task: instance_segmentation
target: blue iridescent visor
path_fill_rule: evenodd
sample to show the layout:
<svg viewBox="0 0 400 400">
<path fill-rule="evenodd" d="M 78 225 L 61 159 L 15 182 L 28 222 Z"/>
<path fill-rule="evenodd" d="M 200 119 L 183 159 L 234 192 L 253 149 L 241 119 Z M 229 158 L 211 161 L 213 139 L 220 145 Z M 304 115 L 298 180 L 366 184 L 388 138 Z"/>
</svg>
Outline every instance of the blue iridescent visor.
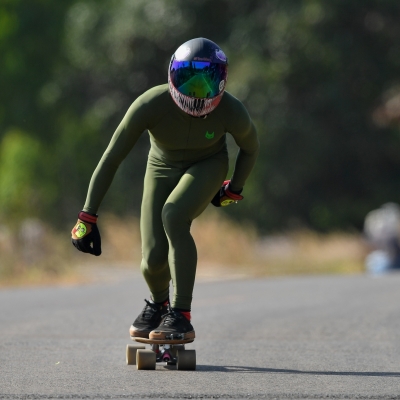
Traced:
<svg viewBox="0 0 400 400">
<path fill-rule="evenodd" d="M 172 61 L 170 68 L 170 79 L 175 88 L 181 93 L 187 96 L 198 98 L 211 98 L 217 95 L 224 90 L 226 82 L 227 72 L 227 66 L 226 64 L 198 61 Z"/>
</svg>

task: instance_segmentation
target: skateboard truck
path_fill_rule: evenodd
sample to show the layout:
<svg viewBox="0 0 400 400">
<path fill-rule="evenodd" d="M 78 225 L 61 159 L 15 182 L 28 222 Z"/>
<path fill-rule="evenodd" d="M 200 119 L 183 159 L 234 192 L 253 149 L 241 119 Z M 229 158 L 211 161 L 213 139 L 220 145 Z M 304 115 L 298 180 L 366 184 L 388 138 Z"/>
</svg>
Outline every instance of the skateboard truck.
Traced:
<svg viewBox="0 0 400 400">
<path fill-rule="evenodd" d="M 159 345 L 154 344 L 152 345 L 151 346 L 152 350 L 156 353 L 156 361 L 159 362 L 166 362 L 168 366 L 169 365 L 176 365 L 177 360 L 176 353 L 175 351 L 175 357 L 174 354 L 170 351 L 172 350 L 171 346 L 167 344 L 163 345 L 161 350 L 159 349 Z"/>
<path fill-rule="evenodd" d="M 127 365 L 136 365 L 138 370 L 147 369 L 156 369 L 156 363 L 163 362 L 170 366 L 175 365 L 178 370 L 196 370 L 196 353 L 194 349 L 186 350 L 184 344 L 193 342 L 195 338 L 185 338 L 185 334 L 180 333 L 175 335 L 171 334 L 163 340 L 152 340 L 147 338 L 133 337 L 132 339 L 140 343 L 145 343 L 150 345 L 150 350 L 146 349 L 145 346 L 128 345 L 126 351 L 126 361 Z"/>
</svg>

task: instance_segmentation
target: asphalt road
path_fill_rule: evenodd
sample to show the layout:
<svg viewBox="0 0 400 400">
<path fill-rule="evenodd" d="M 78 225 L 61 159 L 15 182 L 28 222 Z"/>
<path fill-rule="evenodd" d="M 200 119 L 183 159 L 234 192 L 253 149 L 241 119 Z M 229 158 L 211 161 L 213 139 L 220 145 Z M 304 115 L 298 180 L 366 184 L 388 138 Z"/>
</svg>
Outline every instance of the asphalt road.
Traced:
<svg viewBox="0 0 400 400">
<path fill-rule="evenodd" d="M 133 272 L 111 282 L 79 286 L 24 289 L 9 289 L 0 291 L 0 399 L 84 398 L 89 399 L 128 398 L 251 398 L 283 399 L 358 398 L 400 398 L 400 274 L 374 278 L 366 276 L 336 276 L 197 282 L 192 313 L 197 339 L 190 347 L 197 349 L 197 371 L 175 371 L 159 365 L 156 371 L 138 371 L 135 366 L 125 366 L 125 347 L 130 342 L 127 329 L 143 306 L 147 291 L 140 276 Z"/>
</svg>

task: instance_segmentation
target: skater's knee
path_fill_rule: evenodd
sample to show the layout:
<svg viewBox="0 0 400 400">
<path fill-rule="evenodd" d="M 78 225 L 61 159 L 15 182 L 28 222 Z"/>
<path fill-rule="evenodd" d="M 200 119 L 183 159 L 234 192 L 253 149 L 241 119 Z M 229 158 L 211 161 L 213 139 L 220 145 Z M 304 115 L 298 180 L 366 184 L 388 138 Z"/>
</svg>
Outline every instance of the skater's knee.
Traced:
<svg viewBox="0 0 400 400">
<path fill-rule="evenodd" d="M 185 230 L 190 229 L 190 221 L 179 208 L 174 203 L 168 203 L 164 205 L 162 212 L 162 219 L 165 231 L 169 234 L 172 232 L 177 231 L 181 229 Z"/>
</svg>

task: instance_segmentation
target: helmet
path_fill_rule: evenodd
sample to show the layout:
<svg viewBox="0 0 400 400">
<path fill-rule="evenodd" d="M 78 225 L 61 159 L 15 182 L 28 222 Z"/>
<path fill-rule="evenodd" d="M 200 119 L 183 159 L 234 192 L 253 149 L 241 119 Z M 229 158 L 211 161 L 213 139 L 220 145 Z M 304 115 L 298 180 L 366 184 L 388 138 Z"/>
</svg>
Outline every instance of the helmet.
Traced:
<svg viewBox="0 0 400 400">
<path fill-rule="evenodd" d="M 226 86 L 228 61 L 226 56 L 217 44 L 205 38 L 197 38 L 188 41 L 181 45 L 172 56 L 169 67 L 168 76 L 169 90 L 173 100 L 184 112 L 196 117 L 200 117 L 208 114 L 216 108 L 221 100 Z"/>
</svg>

